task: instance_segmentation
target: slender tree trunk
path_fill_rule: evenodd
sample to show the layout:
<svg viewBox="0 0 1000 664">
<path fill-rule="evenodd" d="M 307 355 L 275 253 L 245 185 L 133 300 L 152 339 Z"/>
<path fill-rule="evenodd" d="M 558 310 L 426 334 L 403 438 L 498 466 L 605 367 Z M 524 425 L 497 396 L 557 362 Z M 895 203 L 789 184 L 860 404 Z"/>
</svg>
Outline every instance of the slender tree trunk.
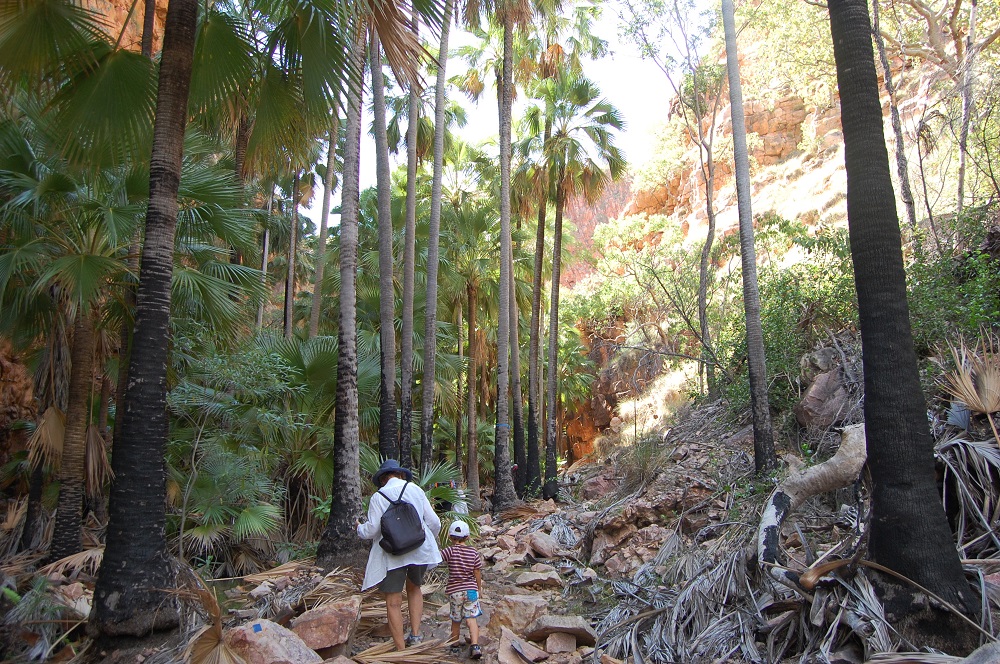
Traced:
<svg viewBox="0 0 1000 664">
<path fill-rule="evenodd" d="M 403 285 L 401 336 L 401 414 L 399 452 L 399 462 L 408 468 L 412 463 L 413 371 L 413 337 L 414 321 L 416 196 L 417 154 L 416 146 L 420 99 L 418 90 L 411 86 L 409 93 L 408 123 L 406 137 L 407 159 L 407 177 L 404 230 Z M 414 10 L 412 16 L 413 30 L 418 31 L 418 12 Z"/>
<path fill-rule="evenodd" d="M 462 380 L 462 368 L 465 363 L 464 346 L 462 341 L 463 313 L 460 303 L 458 307 L 456 328 L 457 332 L 458 344 L 459 371 L 457 373 L 457 384 L 456 388 L 457 402 L 457 412 L 455 424 L 456 428 L 455 437 L 455 464 L 460 473 L 465 476 L 463 472 L 464 467 L 462 457 L 463 429 L 463 418 L 464 416 L 462 402 L 463 389 Z"/>
<path fill-rule="evenodd" d="M 767 390 L 766 363 L 760 312 L 760 306 L 751 204 L 751 187 L 743 101 L 737 51 L 737 35 L 735 25 L 733 0 L 722 0 L 722 12 L 724 25 L 734 148 L 735 176 L 738 202 L 743 288 L 752 415 L 753 419 L 755 469 L 757 473 L 769 472 L 777 466 Z"/>
<path fill-rule="evenodd" d="M 537 221 L 533 273 L 531 316 L 529 335 L 529 392 L 526 491 L 529 495 L 535 495 L 540 488 L 539 435 L 541 428 L 541 417 L 543 410 L 541 406 L 541 373 L 539 363 L 539 356 L 541 344 L 541 310 L 542 274 L 544 262 L 546 216 L 549 192 L 547 182 L 547 173 L 542 173 L 543 190 L 540 197 Z M 551 118 L 546 117 L 543 139 L 544 146 L 551 138 Z"/>
<path fill-rule="evenodd" d="M 437 279 L 439 263 L 439 240 L 441 209 L 446 101 L 445 96 L 447 59 L 449 36 L 454 0 L 446 0 L 441 30 L 435 100 L 435 128 L 433 154 L 433 172 L 426 275 L 425 315 L 422 392 L 422 406 L 420 426 L 420 472 L 425 474 L 431 465 L 433 442 L 433 417 L 436 374 L 435 370 L 437 335 Z"/>
<path fill-rule="evenodd" d="M 517 496 L 522 498 L 525 496 L 527 473 L 527 463 L 524 431 L 522 394 L 520 374 L 519 311 L 516 300 L 513 257 L 512 253 L 507 257 L 510 264 L 510 349 L 512 406 L 511 410 L 514 457 L 516 468 L 513 479 Z"/>
<path fill-rule="evenodd" d="M 94 344 L 94 326 L 89 312 L 80 306 L 77 311 L 72 344 L 72 364 L 69 388 L 69 400 L 59 478 L 60 486 L 54 533 L 49 553 L 49 560 L 54 561 L 82 551 L 82 537 L 81 533 L 85 487 L 86 432 L 89 424 L 89 399 L 92 383 Z"/>
<path fill-rule="evenodd" d="M 283 330 L 285 339 L 291 339 L 294 331 L 294 321 L 295 277 L 299 224 L 298 207 L 300 175 L 298 169 L 293 178 L 292 196 L 291 205 L 292 209 L 285 289 L 284 302 L 284 317 Z"/>
<path fill-rule="evenodd" d="M 478 438 L 476 396 L 475 390 L 477 366 L 477 357 L 475 340 L 476 336 L 476 317 L 478 302 L 478 292 L 475 282 L 469 282 L 467 286 L 468 308 L 468 348 L 469 360 L 467 381 L 468 385 L 467 408 L 468 413 L 467 472 L 466 478 L 469 496 L 470 508 L 475 511 L 481 510 L 482 506 L 480 495 L 478 452 Z"/>
<path fill-rule="evenodd" d="M 708 304 L 707 299 L 709 285 L 712 279 L 710 261 L 716 225 L 716 219 L 714 207 L 714 161 L 713 156 L 709 147 L 707 159 L 707 171 L 705 175 L 706 197 L 706 206 L 708 227 L 705 241 L 702 248 L 699 270 L 698 307 L 699 329 L 702 347 L 702 363 L 709 393 L 715 393 L 715 364 L 708 318 Z"/>
<path fill-rule="evenodd" d="M 970 0 L 969 21 L 968 33 L 966 39 L 965 57 L 962 63 L 962 113 L 959 146 L 960 150 L 957 199 L 957 207 L 959 212 L 963 210 L 964 200 L 965 180 L 968 156 L 968 137 L 972 114 L 974 98 L 973 91 L 974 78 L 973 73 L 976 51 L 975 44 L 978 2 L 974 0 Z"/>
<path fill-rule="evenodd" d="M 274 195 L 273 186 L 269 194 L 267 206 L 267 220 L 264 225 L 264 230 L 262 242 L 261 273 L 261 281 L 266 291 L 269 257 L 269 246 L 270 234 L 269 225 L 271 217 Z M 256 329 L 259 331 L 262 327 L 265 308 L 270 297 L 266 295 L 264 299 L 260 304 L 258 308 L 256 322 Z"/>
<path fill-rule="evenodd" d="M 912 231 L 916 231 L 917 225 L 914 200 L 909 179 L 904 138 L 896 95 L 889 62 L 886 52 L 884 40 L 879 27 L 879 0 L 872 0 L 873 14 L 873 33 L 884 75 L 884 85 L 889 97 L 890 115 L 896 143 L 896 160 L 898 177 L 900 182 L 900 194 L 906 210 L 908 223 Z"/>
<path fill-rule="evenodd" d="M 337 381 L 334 432 L 334 470 L 331 512 L 317 551 L 317 564 L 326 569 L 338 565 L 355 563 L 362 546 L 355 530 L 355 519 L 361 514 L 360 452 L 357 351 L 356 279 L 358 254 L 359 198 L 362 86 L 365 46 L 362 36 L 356 38 L 351 58 L 359 76 L 352 77 L 348 98 L 340 232 L 340 279 Z"/>
<path fill-rule="evenodd" d="M 308 337 L 312 338 L 318 335 L 320 318 L 323 304 L 322 287 L 325 272 L 326 248 L 331 197 L 335 179 L 336 151 L 339 134 L 339 110 L 335 105 L 332 112 L 326 172 L 324 179 L 324 187 L 319 234 L 317 242 L 314 277 L 313 298 L 310 316 Z"/>
<path fill-rule="evenodd" d="M 511 143 L 511 113 L 513 90 L 512 72 L 513 64 L 513 33 L 512 18 L 508 11 L 503 11 L 504 40 L 501 106 L 499 135 L 500 149 L 500 216 L 501 228 L 498 343 L 497 374 L 497 418 L 495 438 L 494 467 L 495 485 L 493 511 L 500 512 L 514 505 L 517 500 L 511 471 L 509 407 L 509 363 L 510 322 L 512 317 L 510 297 L 511 266 L 507 258 L 511 251 L 511 214 L 510 191 Z"/>
<path fill-rule="evenodd" d="M 556 497 L 558 491 L 557 476 L 558 406 L 557 390 L 558 384 L 558 340 L 559 294 L 561 267 L 562 226 L 565 192 L 563 183 L 565 176 L 561 170 L 557 184 L 553 242 L 554 242 L 552 264 L 552 281 L 550 301 L 548 352 L 548 370 L 546 396 L 547 417 L 545 482 L 543 488 L 543 497 L 547 499 Z"/>
<path fill-rule="evenodd" d="M 146 57 L 151 58 L 153 50 L 152 45 L 154 28 L 155 10 L 155 0 L 144 0 L 144 15 L 143 26 L 141 36 L 141 54 Z"/>
<path fill-rule="evenodd" d="M 395 307 L 393 233 L 391 206 L 391 186 L 386 118 L 385 90 L 378 37 L 373 32 L 370 44 L 370 63 L 373 94 L 373 122 L 375 133 L 379 252 L 380 331 L 380 355 L 381 359 L 379 449 L 382 458 L 394 457 L 399 451 L 395 389 L 396 366 L 395 329 Z"/>
<path fill-rule="evenodd" d="M 976 614 L 980 602 L 966 581 L 936 486 L 933 449 L 910 327 L 899 229 L 885 143 L 866 0 L 830 0 L 829 9 L 842 112 L 847 178 L 847 202 L 851 251 L 854 264 L 863 352 L 865 395 L 864 409 L 869 465 L 873 483 L 873 516 L 870 528 L 869 551 L 873 559 L 929 589 L 965 612 Z M 922 622 L 923 636 L 954 637 L 959 630 L 937 610 L 930 609 L 940 619 Z M 914 612 L 918 607 L 905 605 L 913 589 L 896 587 L 886 613 L 899 615 Z"/>
<path fill-rule="evenodd" d="M 167 14 L 160 68 L 150 173 L 150 190 L 136 309 L 136 323 L 125 398 L 119 413 L 122 418 L 121 440 L 117 440 L 112 457 L 113 473 L 105 551 L 97 582 L 88 631 L 93 636 L 138 636 L 177 626 L 179 618 L 177 602 L 169 593 L 176 582 L 165 540 L 166 471 L 165 453 L 168 425 L 166 407 L 168 343 L 170 324 L 170 292 L 179 189 L 198 6 L 197 0 L 171 0 Z"/>
</svg>

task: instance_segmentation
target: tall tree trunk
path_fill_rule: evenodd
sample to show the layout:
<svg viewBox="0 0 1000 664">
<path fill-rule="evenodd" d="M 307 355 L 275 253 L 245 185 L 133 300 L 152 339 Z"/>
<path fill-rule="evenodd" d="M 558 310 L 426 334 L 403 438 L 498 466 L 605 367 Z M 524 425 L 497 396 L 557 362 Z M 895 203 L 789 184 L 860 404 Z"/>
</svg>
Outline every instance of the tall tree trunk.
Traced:
<svg viewBox="0 0 1000 664">
<path fill-rule="evenodd" d="M 458 309 L 456 326 L 458 342 L 458 349 L 459 369 L 457 373 L 457 384 L 456 388 L 457 402 L 457 412 L 455 424 L 455 465 L 461 474 L 464 468 L 462 458 L 463 428 L 463 415 L 462 396 L 463 392 L 462 379 L 462 367 L 465 363 L 464 347 L 462 342 L 463 312 L 460 303 Z"/>
<path fill-rule="evenodd" d="M 105 552 L 98 578 L 88 632 L 95 636 L 139 636 L 178 625 L 178 605 L 168 592 L 176 583 L 165 538 L 166 473 L 165 453 L 168 425 L 166 408 L 168 344 L 174 240 L 198 5 L 197 0 L 171 0 L 167 14 L 160 68 L 150 173 L 150 191 L 137 299 L 135 332 L 124 402 L 119 412 L 123 419 L 120 440 L 116 440 L 112 458 L 113 473 Z"/>
<path fill-rule="evenodd" d="M 477 288 L 475 282 L 468 282 L 467 287 L 468 309 L 468 332 L 469 358 L 467 382 L 468 386 L 467 408 L 468 414 L 468 430 L 467 455 L 468 459 L 466 480 L 467 484 L 470 510 L 479 511 L 482 507 L 480 495 L 478 449 L 477 409 L 475 398 L 475 390 L 477 366 L 477 357 L 475 340 L 476 336 L 476 316 L 478 304 Z"/>
<path fill-rule="evenodd" d="M 380 315 L 380 351 L 381 365 L 379 402 L 380 410 L 379 433 L 379 451 L 382 458 L 394 457 L 399 451 L 395 394 L 396 360 L 395 337 L 395 309 L 393 231 L 391 208 L 391 179 L 389 163 L 384 79 L 382 69 L 379 41 L 373 30 L 370 45 L 370 63 L 373 94 L 373 122 L 375 133 L 378 223 Z"/>
<path fill-rule="evenodd" d="M 401 337 L 401 414 L 399 448 L 399 462 L 408 468 L 412 463 L 413 371 L 413 348 L 415 273 L 416 180 L 417 174 L 417 152 L 416 145 L 420 98 L 418 89 L 411 84 L 409 95 L 408 121 L 406 136 L 407 162 L 407 177 L 404 230 L 403 279 Z M 412 15 L 412 25 L 414 32 L 418 32 L 418 13 L 415 8 Z"/>
<path fill-rule="evenodd" d="M 146 57 L 151 58 L 153 50 L 152 46 L 156 5 L 155 0 L 144 0 L 144 15 L 143 26 L 141 36 L 141 54 Z"/>
<path fill-rule="evenodd" d="M 869 465 L 873 483 L 873 502 L 869 549 L 873 559 L 929 589 L 962 610 L 974 615 L 980 603 L 966 581 L 936 486 L 933 447 L 911 334 L 899 229 L 885 143 L 866 0 L 830 0 L 829 9 L 842 112 L 847 180 L 847 203 L 851 251 L 854 264 L 863 352 L 865 394 L 864 409 Z M 946 640 L 959 631 L 950 620 L 923 621 L 924 636 L 935 634 Z M 917 607 L 905 605 L 905 598 L 913 594 L 910 588 L 896 588 L 888 613 L 911 613 Z"/>
<path fill-rule="evenodd" d="M 261 281 L 266 290 L 267 287 L 267 281 L 269 257 L 269 249 L 270 233 L 269 226 L 271 218 L 274 196 L 273 185 L 269 192 L 269 196 L 267 204 L 267 220 L 265 221 L 262 242 L 261 273 Z M 269 300 L 269 296 L 265 296 L 258 308 L 255 325 L 258 332 L 262 327 L 265 308 Z"/>
<path fill-rule="evenodd" d="M 448 45 L 454 0 L 446 0 L 441 30 L 435 100 L 435 128 L 433 152 L 433 168 L 426 276 L 425 316 L 422 391 L 422 406 L 420 426 L 420 470 L 422 475 L 431 467 L 433 439 L 433 417 L 436 374 L 435 370 L 437 335 L 437 279 L 439 263 L 439 240 L 441 209 L 446 102 L 445 95 Z"/>
<path fill-rule="evenodd" d="M 906 210 L 908 223 L 912 231 L 916 231 L 917 224 L 914 199 L 910 185 L 904 138 L 896 94 L 889 62 L 886 52 L 884 40 L 879 27 L 879 0 L 872 0 L 873 16 L 873 33 L 884 75 L 884 85 L 889 98 L 890 116 L 896 143 L 895 151 L 898 177 L 900 182 L 900 194 Z"/>
<path fill-rule="evenodd" d="M 90 405 L 89 400 L 92 384 L 94 345 L 94 326 L 90 312 L 79 306 L 77 310 L 73 336 L 68 408 L 59 478 L 60 485 L 54 532 L 49 554 L 51 562 L 82 551 L 82 514 L 85 488 L 86 431 L 89 424 Z"/>
<path fill-rule="evenodd" d="M 961 84 L 962 98 L 962 113 L 959 143 L 960 150 L 957 201 L 957 207 L 959 212 L 963 210 L 964 200 L 965 180 L 968 156 L 968 137 L 971 121 L 974 98 L 973 93 L 974 78 L 973 73 L 976 51 L 975 42 L 978 4 L 977 0 L 970 0 L 969 19 L 969 25 L 966 40 L 965 56 L 962 63 L 962 80 Z"/>
<path fill-rule="evenodd" d="M 335 105 L 332 111 L 326 173 L 325 172 L 320 226 L 316 252 L 314 277 L 313 298 L 310 316 L 308 337 L 312 338 L 318 335 L 320 317 L 322 309 L 322 286 L 325 272 L 326 250 L 331 195 L 334 187 L 336 147 L 338 143 L 339 131 L 339 110 Z"/>
<path fill-rule="evenodd" d="M 287 263 L 287 269 L 284 299 L 284 317 L 283 330 L 285 339 L 291 339 L 294 331 L 294 319 L 295 277 L 299 224 L 298 208 L 300 173 L 297 169 L 293 177 L 291 203 L 292 212 L 290 226 L 290 234 Z"/>
<path fill-rule="evenodd" d="M 527 464 L 523 416 L 523 399 L 520 376 L 519 311 L 516 300 L 516 292 L 514 275 L 513 248 L 511 246 L 511 254 L 507 256 L 510 264 L 510 360 L 512 405 L 511 410 L 514 457 L 516 471 L 513 477 L 516 495 L 521 498 L 525 496 L 527 473 Z"/>
<path fill-rule="evenodd" d="M 716 219 L 714 207 L 714 158 L 709 148 L 705 174 L 707 221 L 708 225 L 706 239 L 702 247 L 699 269 L 699 282 L 697 302 L 698 309 L 699 331 L 702 349 L 701 356 L 708 392 L 713 394 L 715 390 L 715 364 L 708 318 L 708 288 L 712 278 L 710 261 L 716 225 Z"/>
<path fill-rule="evenodd" d="M 541 299 L 545 243 L 544 239 L 549 190 L 547 180 L 547 172 L 540 175 L 543 182 L 539 203 L 537 222 L 533 272 L 531 316 L 529 334 L 529 377 L 528 418 L 526 491 L 528 495 L 535 495 L 539 489 L 541 476 L 539 456 L 539 433 L 541 429 L 541 417 L 543 410 L 541 406 L 541 387 L 539 359 L 541 343 Z M 551 136 L 551 117 L 546 117 L 543 138 L 543 146 L 549 141 Z"/>
<path fill-rule="evenodd" d="M 500 147 L 500 219 L 501 223 L 499 305 L 497 376 L 497 419 L 495 437 L 494 468 L 495 485 L 493 507 L 494 512 L 499 512 L 513 506 L 517 500 L 513 482 L 510 456 L 509 392 L 509 362 L 510 323 L 512 316 L 510 297 L 511 266 L 507 258 L 511 251 L 511 214 L 510 191 L 511 143 L 511 114 L 513 90 L 512 72 L 513 64 L 513 31 L 512 18 L 509 11 L 503 11 L 504 40 L 499 137 Z"/>
<path fill-rule="evenodd" d="M 351 58 L 358 74 L 352 78 L 348 96 L 340 233 L 340 280 L 337 381 L 334 432 L 334 474 L 330 517 L 317 549 L 317 564 L 326 569 L 338 565 L 354 563 L 361 548 L 361 540 L 356 536 L 355 521 L 361 511 L 359 410 L 358 393 L 356 284 L 358 256 L 359 201 L 362 86 L 365 44 L 362 36 L 357 36 Z"/>
<path fill-rule="evenodd" d="M 553 249 L 549 325 L 548 354 L 548 373 L 546 387 L 547 422 L 545 481 L 543 488 L 543 498 L 555 498 L 558 491 L 557 476 L 558 404 L 557 392 L 558 382 L 558 340 L 559 294 L 561 267 L 562 226 L 565 192 L 563 183 L 565 176 L 561 169 L 557 183 L 553 241 L 555 245 Z"/>
<path fill-rule="evenodd" d="M 737 35 L 735 25 L 733 0 L 722 0 L 722 12 L 724 25 L 734 148 L 735 175 L 737 192 L 748 361 L 749 381 L 753 422 L 755 469 L 757 473 L 769 472 L 777 466 L 767 390 L 766 363 L 760 314 L 760 304 L 752 216 L 750 175 L 743 102 L 737 51 Z"/>
</svg>

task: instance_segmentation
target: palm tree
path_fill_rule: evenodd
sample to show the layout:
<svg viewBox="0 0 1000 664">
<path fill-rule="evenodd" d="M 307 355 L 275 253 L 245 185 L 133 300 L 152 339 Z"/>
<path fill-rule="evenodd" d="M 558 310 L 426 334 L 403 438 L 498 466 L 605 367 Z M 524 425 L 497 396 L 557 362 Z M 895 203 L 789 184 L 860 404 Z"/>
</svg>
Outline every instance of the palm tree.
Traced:
<svg viewBox="0 0 1000 664">
<path fill-rule="evenodd" d="M 548 374 L 546 397 L 548 406 L 544 497 L 554 497 L 556 492 L 557 400 L 557 377 L 553 367 L 557 366 L 559 287 L 561 263 L 563 210 L 568 196 L 578 193 L 594 201 L 606 183 L 617 178 L 624 172 L 625 160 L 619 149 L 615 146 L 611 131 L 623 128 L 623 123 L 616 108 L 599 98 L 600 92 L 586 77 L 572 75 L 541 81 L 537 94 L 544 102 L 552 122 L 552 134 L 548 141 L 539 146 L 540 131 L 533 132 L 535 148 L 546 171 L 553 180 L 555 192 L 555 214 L 549 323 Z M 537 118 L 541 115 L 536 111 L 532 114 Z"/>
<path fill-rule="evenodd" d="M 284 336 L 287 340 L 293 336 L 294 328 L 293 308 L 295 296 L 295 275 L 298 242 L 299 220 L 298 211 L 300 191 L 300 171 L 296 169 L 293 178 L 290 206 L 291 205 L 289 242 L 285 283 L 283 326 Z"/>
<path fill-rule="evenodd" d="M 317 563 L 326 569 L 351 558 L 359 549 L 359 541 L 354 532 L 355 519 L 361 511 L 361 491 L 359 464 L 360 447 L 358 413 L 358 395 L 356 281 L 358 261 L 359 182 L 362 88 L 365 44 L 362 35 L 357 35 L 351 61 L 356 72 L 347 96 L 347 119 L 342 192 L 342 207 L 339 242 L 340 279 L 336 403 L 334 431 L 334 466 L 333 493 L 329 520 L 317 551 Z"/>
<path fill-rule="evenodd" d="M 867 2 L 863 0 L 831 0 L 829 8 L 844 131 L 849 233 L 855 273 L 863 351 L 865 394 L 864 409 L 870 471 L 873 479 L 873 516 L 868 550 L 874 560 L 928 589 L 969 615 L 978 614 L 980 603 L 964 575 L 936 485 L 933 450 L 910 325 L 899 227 L 884 138 L 882 115 L 875 69 Z M 964 631 L 955 626 L 949 630 L 960 643 Z M 891 592 L 906 594 L 913 592 L 908 586 Z"/>
<path fill-rule="evenodd" d="M 328 142 L 328 151 L 326 169 L 324 173 L 324 189 L 322 199 L 321 219 L 316 251 L 315 262 L 313 297 L 308 332 L 308 337 L 312 338 L 318 335 L 320 315 L 322 306 L 322 287 L 325 269 L 327 236 L 331 194 L 336 182 L 336 162 L 335 158 L 339 135 L 339 108 L 333 107 L 332 112 L 331 125 Z"/>
<path fill-rule="evenodd" d="M 767 390 L 766 364 L 760 313 L 760 300 L 758 287 L 751 206 L 749 162 L 737 50 L 733 0 L 721 0 L 726 46 L 728 76 L 734 147 L 735 175 L 737 189 L 744 300 L 751 404 L 753 417 L 755 470 L 759 473 L 769 472 L 777 466 Z"/>
<path fill-rule="evenodd" d="M 159 589 L 173 587 L 173 572 L 166 550 L 164 501 L 155 499 L 165 493 L 163 452 L 166 441 L 166 378 L 174 234 L 177 220 L 179 187 L 198 6 L 196 0 L 173 0 L 168 7 L 160 69 L 150 173 L 150 193 L 138 291 L 134 346 L 129 363 L 129 381 L 122 410 L 122 444 L 116 444 L 112 463 L 115 479 L 112 484 L 106 548 L 95 591 L 89 631 L 96 635 L 138 635 L 175 626 L 179 619 L 175 603 L 165 601 Z"/>
<path fill-rule="evenodd" d="M 394 456 L 398 450 L 395 391 L 396 364 L 395 359 L 395 306 L 393 232 L 391 204 L 391 187 L 386 116 L 385 87 L 378 38 L 374 33 L 370 43 L 370 62 L 373 96 L 373 121 L 375 136 L 378 207 L 379 290 L 381 378 L 380 399 L 379 452 L 384 459 Z"/>
<path fill-rule="evenodd" d="M 446 64 L 454 0 L 446 0 L 440 38 L 438 69 L 435 92 L 435 124 L 431 202 L 427 258 L 423 364 L 422 407 L 420 425 L 420 474 L 427 472 L 432 463 L 433 425 L 437 324 L 437 281 L 439 264 L 439 245 L 444 147 Z"/>
</svg>

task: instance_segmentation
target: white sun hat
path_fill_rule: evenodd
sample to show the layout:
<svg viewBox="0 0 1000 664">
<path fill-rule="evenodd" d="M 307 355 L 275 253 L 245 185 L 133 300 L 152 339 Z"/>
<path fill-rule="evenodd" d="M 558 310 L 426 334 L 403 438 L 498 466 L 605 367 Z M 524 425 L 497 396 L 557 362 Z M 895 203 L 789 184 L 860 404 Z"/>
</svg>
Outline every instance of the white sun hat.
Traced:
<svg viewBox="0 0 1000 664">
<path fill-rule="evenodd" d="M 448 531 L 449 536 L 463 538 L 468 537 L 470 533 L 469 526 L 464 521 L 458 520 L 453 522 Z"/>
</svg>

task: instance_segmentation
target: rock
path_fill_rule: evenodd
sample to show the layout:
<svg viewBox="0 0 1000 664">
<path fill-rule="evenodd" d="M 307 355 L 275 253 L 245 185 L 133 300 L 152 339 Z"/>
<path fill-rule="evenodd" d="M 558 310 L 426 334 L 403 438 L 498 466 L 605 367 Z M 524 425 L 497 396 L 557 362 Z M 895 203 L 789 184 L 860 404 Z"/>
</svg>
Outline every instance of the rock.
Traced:
<svg viewBox="0 0 1000 664">
<path fill-rule="evenodd" d="M 525 637 L 532 640 L 541 640 L 551 634 L 560 632 L 574 635 L 581 644 L 589 646 L 596 646 L 596 633 L 586 620 L 580 616 L 566 616 L 544 615 L 533 623 L 531 627 L 524 633 Z"/>
<path fill-rule="evenodd" d="M 612 657 L 606 654 L 602 654 L 600 660 L 600 664 L 624 664 L 623 661 Z"/>
<path fill-rule="evenodd" d="M 274 586 L 268 581 L 264 581 L 256 588 L 250 591 L 249 595 L 255 599 L 258 599 L 270 594 L 274 591 Z"/>
<path fill-rule="evenodd" d="M 493 560 L 494 558 L 500 551 L 499 547 L 488 547 L 481 550 L 480 553 L 485 560 Z"/>
<path fill-rule="evenodd" d="M 348 658 L 342 655 L 339 655 L 331 659 L 324 660 L 323 664 L 357 664 L 354 660 Z"/>
<path fill-rule="evenodd" d="M 536 563 L 530 567 L 530 571 L 538 573 L 555 572 L 556 568 L 551 565 L 543 563 Z"/>
<path fill-rule="evenodd" d="M 498 664 L 524 664 L 525 660 L 532 662 L 543 661 L 549 657 L 548 653 L 519 638 L 504 626 L 501 630 L 500 642 L 498 652 Z"/>
<path fill-rule="evenodd" d="M 311 648 L 315 650 L 349 644 L 352 640 L 360 614 L 361 595 L 354 595 L 349 598 L 327 603 L 307 611 L 292 620 L 290 625 L 293 632 L 297 635 Z"/>
<path fill-rule="evenodd" d="M 509 551 L 514 551 L 517 547 L 517 541 L 511 535 L 505 534 L 497 538 L 497 546 L 501 549 Z"/>
<path fill-rule="evenodd" d="M 511 537 L 515 537 L 530 525 L 526 522 L 510 527 L 505 534 Z"/>
<path fill-rule="evenodd" d="M 604 563 L 611 554 L 609 550 L 612 549 L 637 532 L 637 527 L 633 524 L 629 523 L 617 528 L 603 528 L 595 534 L 591 550 L 591 555 L 590 559 L 592 563 Z"/>
<path fill-rule="evenodd" d="M 517 633 L 523 632 L 548 610 L 548 602 L 544 597 L 526 594 L 524 595 L 507 595 L 495 603 L 488 625 L 488 631 L 496 637 L 501 627 L 506 627 Z"/>
<path fill-rule="evenodd" d="M 794 406 L 793 410 L 800 425 L 807 428 L 826 428 L 835 424 L 846 414 L 848 395 L 842 383 L 837 371 L 818 374 L 800 402 Z"/>
<path fill-rule="evenodd" d="M 515 584 L 520 587 L 561 587 L 562 583 L 561 579 L 555 571 L 549 572 L 524 572 L 517 576 L 515 580 Z"/>
<path fill-rule="evenodd" d="M 607 467 L 600 473 L 585 480 L 580 487 L 580 497 L 585 500 L 594 500 L 602 497 L 614 490 L 617 486 L 614 480 L 615 473 L 613 468 Z"/>
<path fill-rule="evenodd" d="M 536 511 L 540 513 L 545 515 L 554 513 L 557 509 L 554 499 L 549 499 L 541 502 L 534 505 Z"/>
<path fill-rule="evenodd" d="M 537 531 L 530 534 L 527 542 L 530 549 L 543 558 L 551 558 L 557 556 L 561 548 L 557 540 L 552 536 L 540 531 Z"/>
<path fill-rule="evenodd" d="M 810 385 L 818 375 L 829 372 L 840 365 L 840 359 L 838 351 L 831 347 L 825 347 L 806 354 L 800 359 L 800 379 L 804 385 Z"/>
<path fill-rule="evenodd" d="M 476 519 L 478 523 L 484 526 L 488 526 L 492 525 L 493 521 L 492 515 L 487 513 L 488 514 L 483 514 Z"/>
<path fill-rule="evenodd" d="M 563 632 L 556 632 L 548 635 L 545 644 L 545 650 L 549 653 L 561 653 L 572 652 L 576 650 L 577 644 L 575 635 Z"/>
<path fill-rule="evenodd" d="M 260 619 L 226 632 L 224 638 L 227 645 L 248 664 L 320 664 L 323 659 L 304 643 L 294 632 L 268 620 Z"/>
<path fill-rule="evenodd" d="M 435 614 L 438 619 L 442 620 L 449 619 L 450 615 L 450 603 L 445 603 L 437 610 Z"/>
</svg>

